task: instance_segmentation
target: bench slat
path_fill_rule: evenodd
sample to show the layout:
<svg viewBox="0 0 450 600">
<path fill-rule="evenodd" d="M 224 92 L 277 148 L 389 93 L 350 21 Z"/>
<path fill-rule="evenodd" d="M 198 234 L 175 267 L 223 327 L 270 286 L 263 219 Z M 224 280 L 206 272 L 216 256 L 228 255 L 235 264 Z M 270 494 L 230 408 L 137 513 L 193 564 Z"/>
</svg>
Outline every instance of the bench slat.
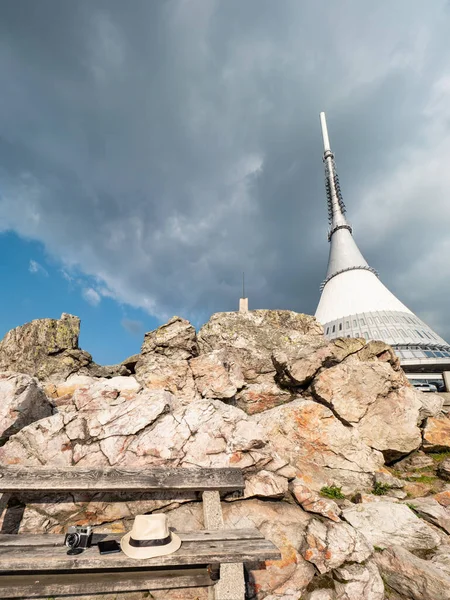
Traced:
<svg viewBox="0 0 450 600">
<path fill-rule="evenodd" d="M 193 569 L 139 571 L 95 573 L 43 574 L 23 575 L 0 575 L 0 598 L 42 597 L 72 595 L 78 598 L 83 594 L 92 594 L 110 592 L 134 591 L 178 588 L 212 586 L 215 582 L 210 576 L 206 567 L 202 568 L 191 568 Z"/>
<path fill-rule="evenodd" d="M 210 541 L 264 539 L 264 536 L 256 528 L 249 528 L 245 529 L 221 530 L 205 530 L 189 532 L 176 532 L 183 542 L 194 541 L 203 541 L 206 539 Z M 21 534 L 0 534 L 0 547 L 5 546 L 13 547 L 48 546 L 62 546 L 64 543 L 65 535 L 55 534 Z M 98 533 L 94 533 L 92 543 L 95 544 L 99 541 L 109 540 L 113 539 L 119 541 L 123 534 Z"/>
<path fill-rule="evenodd" d="M 25 467 L 0 467 L 0 492 L 47 491 L 51 492 L 80 491 L 99 491 L 112 492 L 116 491 L 147 492 L 166 490 L 191 491 L 217 490 L 223 492 L 228 492 L 244 489 L 244 482 L 241 470 L 237 468 L 205 468 L 199 469 L 169 468 L 136 469 L 128 468 L 107 468 L 99 469 L 71 467 L 67 468 Z"/>
<path fill-rule="evenodd" d="M 87 549 L 83 554 L 72 556 L 67 555 L 65 547 L 44 546 L 24 547 L 0 546 L 0 572 L 69 570 L 74 569 L 121 569 L 141 567 L 157 567 L 206 564 L 256 562 L 267 560 L 278 560 L 282 557 L 273 543 L 264 539 L 234 540 L 211 540 L 184 542 L 178 551 L 172 554 L 138 561 L 129 558 L 123 553 L 100 555 L 96 546 Z"/>
</svg>

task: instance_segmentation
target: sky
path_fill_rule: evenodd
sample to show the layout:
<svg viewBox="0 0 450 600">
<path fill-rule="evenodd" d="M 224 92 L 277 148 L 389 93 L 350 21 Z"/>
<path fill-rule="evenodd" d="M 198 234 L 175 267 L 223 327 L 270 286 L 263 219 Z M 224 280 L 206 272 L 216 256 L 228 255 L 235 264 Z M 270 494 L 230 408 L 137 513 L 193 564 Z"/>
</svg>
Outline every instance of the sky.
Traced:
<svg viewBox="0 0 450 600">
<path fill-rule="evenodd" d="M 58 317 L 65 311 L 82 318 L 80 344 L 101 364 L 112 364 L 139 350 L 145 333 L 177 314 L 199 327 L 212 313 L 237 309 L 244 270 L 250 308 L 275 308 L 315 314 L 328 257 L 327 220 L 319 113 L 325 111 L 348 217 L 362 253 L 393 294 L 450 342 L 450 3 L 446 0 L 378 0 L 244 0 L 76 0 L 1 0 L 0 5 L 0 229 L 0 337 L 10 329 L 35 318 Z"/>
</svg>

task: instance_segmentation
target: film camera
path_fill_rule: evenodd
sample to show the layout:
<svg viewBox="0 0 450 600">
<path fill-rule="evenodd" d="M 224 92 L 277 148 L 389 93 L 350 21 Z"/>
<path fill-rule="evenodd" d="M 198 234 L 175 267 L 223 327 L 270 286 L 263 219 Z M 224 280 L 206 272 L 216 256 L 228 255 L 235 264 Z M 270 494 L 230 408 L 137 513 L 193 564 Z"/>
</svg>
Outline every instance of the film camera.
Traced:
<svg viewBox="0 0 450 600">
<path fill-rule="evenodd" d="M 91 545 L 92 535 L 92 526 L 70 526 L 65 537 L 64 543 L 69 549 L 67 553 L 70 554 L 79 554 Z"/>
</svg>

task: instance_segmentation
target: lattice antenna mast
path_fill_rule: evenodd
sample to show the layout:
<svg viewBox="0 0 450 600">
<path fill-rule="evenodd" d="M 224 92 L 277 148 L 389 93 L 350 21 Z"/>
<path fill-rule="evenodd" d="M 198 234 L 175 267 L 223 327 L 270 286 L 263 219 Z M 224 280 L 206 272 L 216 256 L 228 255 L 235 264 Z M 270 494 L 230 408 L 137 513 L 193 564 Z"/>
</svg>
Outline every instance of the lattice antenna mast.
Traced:
<svg viewBox="0 0 450 600">
<path fill-rule="evenodd" d="M 334 232 L 341 228 L 345 228 L 352 232 L 352 229 L 345 217 L 346 209 L 343 199 L 333 153 L 331 151 L 326 120 L 325 113 L 321 111 L 320 117 L 324 147 L 323 161 L 325 166 L 325 184 L 327 200 L 328 213 L 328 217 L 330 228 L 328 234 L 329 241 Z"/>
</svg>

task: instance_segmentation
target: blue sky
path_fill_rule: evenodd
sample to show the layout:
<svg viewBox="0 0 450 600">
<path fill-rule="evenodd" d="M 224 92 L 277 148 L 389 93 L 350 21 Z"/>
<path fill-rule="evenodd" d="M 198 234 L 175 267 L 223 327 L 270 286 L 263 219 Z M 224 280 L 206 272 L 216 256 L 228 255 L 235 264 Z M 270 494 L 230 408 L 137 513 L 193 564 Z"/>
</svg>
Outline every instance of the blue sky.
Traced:
<svg viewBox="0 0 450 600">
<path fill-rule="evenodd" d="M 3 292 L 0 302 L 0 339 L 10 329 L 37 318 L 59 318 L 64 311 L 81 317 L 80 347 L 91 353 L 95 361 L 101 364 L 114 364 L 139 351 L 144 333 L 158 326 L 159 322 L 142 310 L 121 304 L 112 298 L 101 296 L 96 292 L 97 282 L 91 278 L 86 277 L 64 268 L 46 253 L 41 243 L 25 240 L 11 232 L 0 234 L 0 277 L 3 284 Z"/>
</svg>

